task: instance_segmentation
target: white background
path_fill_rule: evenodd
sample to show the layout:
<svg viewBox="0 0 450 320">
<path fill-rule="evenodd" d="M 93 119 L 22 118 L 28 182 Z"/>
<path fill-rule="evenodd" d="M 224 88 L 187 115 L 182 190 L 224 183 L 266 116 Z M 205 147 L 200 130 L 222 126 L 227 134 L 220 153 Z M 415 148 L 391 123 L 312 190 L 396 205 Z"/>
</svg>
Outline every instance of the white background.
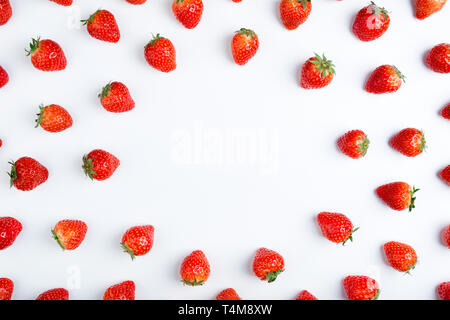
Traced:
<svg viewBox="0 0 450 320">
<path fill-rule="evenodd" d="M 100 299 L 108 286 L 127 279 L 136 281 L 136 299 L 213 299 L 223 288 L 234 287 L 244 299 L 293 299 L 300 290 L 307 289 L 321 299 L 345 299 L 341 280 L 350 273 L 374 276 L 381 284 L 381 299 L 435 299 L 437 284 L 450 280 L 450 254 L 439 238 L 444 227 L 450 223 L 449 189 L 436 174 L 450 162 L 449 143 L 450 124 L 437 113 L 449 101 L 450 76 L 431 72 L 422 62 L 427 51 L 440 42 L 450 42 L 450 5 L 423 22 L 414 18 L 410 0 L 376 1 L 389 10 L 392 21 L 386 35 L 375 41 L 363 44 L 351 32 L 352 18 L 368 1 L 315 0 L 310 18 L 295 31 L 285 31 L 278 17 L 278 0 L 245 0 L 237 5 L 230 0 L 206 0 L 202 22 L 193 30 L 187 30 L 173 17 L 170 0 L 149 0 L 145 5 L 133 6 L 122 0 L 79 0 L 69 9 L 44 0 L 12 0 L 14 15 L 7 25 L 0 27 L 0 63 L 10 74 L 10 83 L 0 90 L 0 135 L 5 144 L 0 150 L 0 170 L 3 176 L 0 191 L 2 216 L 14 216 L 23 223 L 23 230 L 13 246 L 0 253 L 0 275 L 15 280 L 14 299 L 33 299 L 47 288 L 68 287 L 80 271 L 80 288 L 70 288 L 71 299 Z M 50 170 L 49 181 L 29 193 L 9 189 L 7 161 L 23 156 L 33 156 Z M 67 54 L 68 66 L 63 72 L 45 73 L 34 69 L 24 50 L 32 36 L 56 40 Z M 336 64 L 337 75 L 328 88 L 306 91 L 299 86 L 299 68 L 314 52 L 323 53 Z M 321 211 L 342 212 L 361 228 L 355 235 L 355 241 L 343 247 L 330 242 L 321 235 L 314 218 Z M 84 28 L 74 28 L 72 22 L 88 16 L 101 6 L 116 15 L 122 37 L 117 45 L 92 39 Z M 392 211 L 373 193 L 378 185 L 399 180 L 421 188 L 413 213 Z M 158 32 L 171 39 L 176 48 L 178 68 L 168 75 L 148 67 L 143 54 L 145 44 Z M 96 148 L 108 150 L 120 159 L 122 164 L 110 180 L 92 183 L 80 170 L 82 155 Z M 399 92 L 387 95 L 370 95 L 362 89 L 369 72 L 382 64 L 394 64 L 408 77 Z M 272 285 L 257 279 L 251 272 L 251 260 L 257 248 L 264 246 L 277 251 L 285 257 L 286 270 Z M 98 92 L 110 80 L 123 81 L 129 88 L 137 106 L 127 114 L 106 113 L 97 99 Z M 133 261 L 120 249 L 121 236 L 131 225 L 155 225 L 155 244 L 150 253 Z M 211 264 L 211 277 L 203 287 L 191 288 L 180 283 L 179 264 L 194 249 L 204 250 Z M 83 219 L 89 227 L 84 243 L 75 251 L 62 252 L 49 233 L 56 222 L 66 218 Z M 410 277 L 388 267 L 382 254 L 382 244 L 391 240 L 408 243 L 416 249 L 420 262 Z M 63 105 L 73 116 L 74 126 L 64 133 L 52 134 L 33 127 L 39 103 Z M 428 152 L 410 159 L 389 148 L 388 138 L 405 127 L 423 128 L 428 142 Z M 258 53 L 245 67 L 234 65 L 229 44 L 234 32 L 243 26 L 257 31 L 261 44 Z M 334 141 L 350 129 L 363 129 L 372 141 L 366 158 L 354 161 L 338 152 Z M 255 161 L 245 157 L 233 162 L 233 147 L 221 146 L 219 141 L 240 132 L 263 138 L 253 147 L 261 151 Z M 213 149 L 232 159 L 223 163 L 207 158 Z M 191 163 L 178 157 L 181 144 L 194 154 Z M 192 138 L 192 146 L 182 144 Z"/>
</svg>

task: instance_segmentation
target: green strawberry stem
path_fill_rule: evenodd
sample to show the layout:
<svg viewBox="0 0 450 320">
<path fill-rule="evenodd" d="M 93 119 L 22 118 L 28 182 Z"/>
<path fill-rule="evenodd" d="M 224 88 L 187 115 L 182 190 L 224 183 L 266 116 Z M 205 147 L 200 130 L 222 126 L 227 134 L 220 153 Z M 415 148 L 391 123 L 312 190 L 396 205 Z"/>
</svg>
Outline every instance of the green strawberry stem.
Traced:
<svg viewBox="0 0 450 320">
<path fill-rule="evenodd" d="M 36 115 L 39 117 L 35 120 L 36 122 L 35 128 L 37 128 L 41 123 L 43 119 L 44 111 L 44 106 L 42 103 L 39 107 L 40 111 L 41 112 Z"/>
<path fill-rule="evenodd" d="M 108 96 L 112 86 L 111 87 L 111 82 L 109 82 L 102 90 L 102 91 L 98 96 L 100 99 Z"/>
<path fill-rule="evenodd" d="M 327 60 L 324 54 L 322 54 L 322 57 L 316 53 L 315 54 L 315 59 L 311 60 L 311 63 L 315 65 L 317 70 L 322 72 L 322 77 L 324 77 L 329 74 L 333 74 L 332 75 L 336 74 L 334 67 L 335 67 L 331 60 Z"/>
<path fill-rule="evenodd" d="M 93 175 L 96 175 L 96 172 L 91 168 L 93 168 L 92 159 L 89 159 L 86 154 L 85 156 L 84 154 L 83 159 L 83 165 L 82 167 L 86 175 L 92 180 L 93 180 Z"/>
<path fill-rule="evenodd" d="M 35 52 L 39 47 L 40 41 L 40 37 L 39 37 L 36 39 L 32 38 L 32 42 L 29 44 L 30 48 L 29 50 L 25 49 L 25 50 L 28 56 Z"/>
<path fill-rule="evenodd" d="M 426 149 L 426 142 L 425 137 L 423 132 L 421 130 L 421 141 L 420 150 L 421 152 Z"/>
<path fill-rule="evenodd" d="M 240 35 L 244 35 L 248 37 L 254 38 L 256 35 L 254 31 L 249 29 L 243 28 L 241 28 L 241 29 L 235 32 L 236 33 Z"/>
<path fill-rule="evenodd" d="M 359 227 L 356 228 L 352 230 L 351 229 L 351 233 L 349 237 L 342 242 L 343 247 L 347 241 L 350 240 L 352 243 L 353 241 L 353 233 L 357 231 L 358 229 L 359 231 Z"/>
<path fill-rule="evenodd" d="M 99 9 L 91 15 L 90 16 L 88 19 L 84 20 L 80 20 L 80 22 L 84 23 L 82 24 L 85 25 L 88 23 L 90 24 L 92 23 L 94 18 L 95 18 L 95 15 L 102 9 Z"/>
<path fill-rule="evenodd" d="M 380 290 L 378 288 L 375 293 L 375 296 L 370 300 L 378 300 L 380 294 Z"/>
<path fill-rule="evenodd" d="M 387 16 L 388 12 L 385 8 L 377 6 L 372 0 L 371 2 L 371 6 L 372 4 L 373 11 L 372 13 L 378 16 L 378 15 L 383 14 L 383 15 L 385 19 L 389 18 Z"/>
<path fill-rule="evenodd" d="M 133 250 L 132 250 L 127 246 L 125 242 L 122 242 L 121 245 L 124 250 L 124 252 L 128 253 L 130 256 L 133 261 L 135 258 L 135 256 Z"/>
<path fill-rule="evenodd" d="M 306 9 L 307 6 L 307 2 L 311 2 L 311 0 L 296 0 L 297 2 L 302 4 L 304 10 L 305 9 Z"/>
<path fill-rule="evenodd" d="M 17 178 L 17 174 L 16 167 L 14 161 L 10 161 L 8 162 L 11 166 L 11 170 L 8 174 L 10 178 L 10 188 L 12 187 L 14 182 Z"/>
<path fill-rule="evenodd" d="M 264 280 L 268 281 L 268 283 L 274 282 L 279 274 L 283 272 L 285 270 L 278 269 L 280 270 L 277 270 L 273 272 L 268 272 Z"/>
<path fill-rule="evenodd" d="M 400 71 L 397 67 L 393 66 L 392 67 L 392 68 L 399 78 L 404 82 L 406 82 L 405 78 L 406 78 Z"/>
<path fill-rule="evenodd" d="M 416 189 L 413 185 L 413 190 L 409 193 L 411 193 L 411 202 L 409 206 L 409 212 L 410 212 L 415 208 L 415 204 L 414 203 L 416 199 L 416 197 L 414 195 L 416 192 L 420 190 L 421 189 Z"/>
<path fill-rule="evenodd" d="M 153 47 L 157 41 L 161 40 L 159 39 L 163 39 L 165 38 L 161 37 L 159 33 L 157 33 L 156 36 L 152 34 L 152 38 L 153 37 L 151 41 L 146 45 L 146 47 L 150 45 Z"/>
<path fill-rule="evenodd" d="M 54 239 L 56 240 L 60 247 L 64 250 L 65 250 L 65 248 L 58 237 L 55 231 L 52 229 L 51 231 Z"/>
<path fill-rule="evenodd" d="M 184 279 L 181 281 L 186 285 L 195 286 L 199 286 L 204 284 L 204 280 L 196 281 L 198 280 L 194 278 L 194 281 L 192 281 Z"/>
<path fill-rule="evenodd" d="M 410 271 L 414 269 L 415 269 L 415 267 L 417 263 L 417 260 L 414 264 L 410 265 L 408 269 L 405 273 L 409 275 L 411 275 Z"/>
<path fill-rule="evenodd" d="M 363 141 L 362 142 L 359 146 L 359 150 L 357 151 L 361 152 L 362 156 L 365 156 L 367 152 L 370 142 L 370 141 L 367 137 L 363 137 Z"/>
</svg>

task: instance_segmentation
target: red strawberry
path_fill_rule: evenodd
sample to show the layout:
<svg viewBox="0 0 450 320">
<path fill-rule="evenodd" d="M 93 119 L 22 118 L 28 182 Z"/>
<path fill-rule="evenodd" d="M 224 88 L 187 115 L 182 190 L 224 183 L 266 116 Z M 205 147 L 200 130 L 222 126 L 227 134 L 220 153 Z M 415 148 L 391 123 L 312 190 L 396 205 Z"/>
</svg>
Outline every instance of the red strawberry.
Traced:
<svg viewBox="0 0 450 320">
<path fill-rule="evenodd" d="M 379 7 L 372 1 L 371 4 L 365 7 L 358 12 L 354 21 L 353 26 L 353 32 L 360 40 L 365 41 L 371 41 L 376 39 L 382 36 L 387 30 L 389 26 L 390 20 L 387 10 L 384 8 Z"/>
<path fill-rule="evenodd" d="M 184 259 L 181 265 L 180 273 L 183 283 L 192 286 L 202 285 L 206 282 L 209 277 L 210 273 L 210 265 L 205 255 L 202 251 L 198 250 L 194 251 Z"/>
<path fill-rule="evenodd" d="M 353 241 L 353 233 L 357 231 L 359 228 L 353 229 L 353 224 L 345 215 L 338 213 L 322 212 L 317 215 L 317 220 L 323 235 L 329 240 L 336 243 L 341 243 L 344 245 L 348 240 Z"/>
<path fill-rule="evenodd" d="M 69 300 L 69 293 L 66 289 L 62 288 L 55 288 L 57 289 L 52 289 L 44 292 L 38 296 L 36 300 Z"/>
<path fill-rule="evenodd" d="M 111 82 L 104 87 L 101 92 L 98 96 L 101 100 L 102 106 L 108 111 L 117 113 L 130 111 L 135 107 L 135 103 L 132 98 L 128 89 L 123 83 L 117 82 Z"/>
<path fill-rule="evenodd" d="M 0 66 L 0 88 L 4 86 L 8 83 L 9 79 L 8 73 Z"/>
<path fill-rule="evenodd" d="M 229 288 L 222 291 L 216 296 L 216 300 L 242 300 L 242 299 L 233 288 Z"/>
<path fill-rule="evenodd" d="M 414 0 L 415 14 L 418 19 L 422 20 L 439 11 L 440 11 L 445 4 L 447 0 Z"/>
<path fill-rule="evenodd" d="M 417 256 L 415 251 L 412 247 L 408 245 L 403 243 L 395 242 L 391 241 L 384 244 L 384 250 L 387 260 L 388 264 L 392 266 L 396 270 L 409 273 L 410 270 L 415 268 L 417 261 Z"/>
<path fill-rule="evenodd" d="M 445 245 L 450 249 L 450 225 L 448 225 L 444 230 L 444 232 L 442 234 L 442 240 L 443 240 Z"/>
<path fill-rule="evenodd" d="M 262 280 L 266 280 L 270 283 L 276 280 L 277 276 L 284 271 L 284 261 L 282 256 L 275 251 L 264 248 L 259 248 L 256 252 L 256 254 L 253 260 L 253 270 L 255 275 Z"/>
<path fill-rule="evenodd" d="M 429 52 L 426 57 L 426 63 L 429 68 L 434 71 L 438 73 L 450 73 L 450 44 L 445 43 L 441 43 L 432 48 Z"/>
<path fill-rule="evenodd" d="M 45 130 L 51 132 L 59 132 L 71 127 L 73 123 L 72 117 L 70 115 L 64 108 L 58 105 L 53 104 L 45 107 L 42 105 L 39 107 L 41 112 L 37 114 L 38 118 L 36 120 L 36 127 L 41 126 Z"/>
<path fill-rule="evenodd" d="M 231 0 L 236 3 L 243 1 L 241 0 Z"/>
<path fill-rule="evenodd" d="M 12 292 L 13 294 L 14 285 L 13 281 L 7 278 L 0 278 L 0 301 L 5 300 L 11 300 Z"/>
<path fill-rule="evenodd" d="M 60 5 L 67 6 L 68 6 L 72 5 L 73 1 L 74 0 L 49 0 L 52 1 Z"/>
<path fill-rule="evenodd" d="M 110 12 L 106 10 L 98 10 L 90 16 L 87 20 L 81 20 L 87 27 L 88 32 L 92 37 L 103 41 L 117 43 L 120 38 L 120 32 L 116 21 L 114 15 Z"/>
<path fill-rule="evenodd" d="M 54 238 L 63 250 L 73 250 L 79 247 L 85 237 L 87 230 L 87 225 L 83 221 L 77 220 L 60 220 L 55 226 L 52 232 Z"/>
<path fill-rule="evenodd" d="M 297 296 L 295 300 L 318 300 L 317 298 L 306 290 L 302 290 Z"/>
<path fill-rule="evenodd" d="M 125 0 L 129 3 L 135 5 L 139 5 L 144 3 L 148 0 Z"/>
<path fill-rule="evenodd" d="M 158 33 L 147 45 L 145 48 L 145 57 L 147 61 L 151 66 L 160 71 L 164 72 L 168 72 L 172 71 L 176 69 L 176 53 L 175 48 L 170 40 L 160 36 Z"/>
<path fill-rule="evenodd" d="M 450 165 L 447 166 L 447 167 L 442 170 L 441 169 L 440 175 L 441 179 L 446 183 L 449 185 L 450 185 Z"/>
<path fill-rule="evenodd" d="M 3 143 L 1 139 L 0 140 L 0 148 L 3 144 Z"/>
<path fill-rule="evenodd" d="M 258 37 L 255 32 L 249 29 L 242 28 L 237 31 L 232 40 L 231 48 L 233 57 L 235 62 L 239 65 L 245 65 L 256 53 L 259 47 L 259 41 Z"/>
<path fill-rule="evenodd" d="M 28 191 L 32 190 L 47 180 L 49 174 L 47 169 L 37 161 L 32 158 L 28 157 L 23 157 L 14 162 L 9 162 L 11 165 L 11 172 L 9 173 L 10 179 L 10 184 L 11 188 L 13 185 L 18 189 L 24 191 Z"/>
<path fill-rule="evenodd" d="M 421 190 L 414 187 L 412 189 L 407 183 L 403 182 L 394 182 L 392 183 L 386 184 L 379 187 L 376 190 L 377 195 L 392 209 L 400 211 L 408 208 L 410 212 L 415 206 L 414 202 L 416 198 L 414 196 L 415 192 Z"/>
<path fill-rule="evenodd" d="M 353 130 L 346 133 L 338 139 L 337 144 L 342 153 L 350 157 L 355 159 L 363 157 L 366 153 L 370 142 L 366 135 L 363 131 L 359 130 Z"/>
<path fill-rule="evenodd" d="M 153 245 L 154 239 L 154 227 L 150 225 L 143 226 L 136 226 L 131 228 L 126 231 L 122 238 L 121 244 L 125 252 L 131 255 L 132 260 L 137 256 L 141 256 L 147 254 L 151 249 Z"/>
<path fill-rule="evenodd" d="M 196 27 L 200 21 L 202 16 L 203 10 L 203 4 L 202 0 L 173 0 L 172 9 L 173 12 L 178 21 L 182 23 L 186 28 L 191 29 Z"/>
<path fill-rule="evenodd" d="M 83 168 L 86 175 L 92 180 L 94 179 L 99 181 L 107 179 L 112 176 L 112 175 L 119 166 L 121 161 L 113 155 L 103 150 L 95 149 L 88 154 L 83 157 Z"/>
<path fill-rule="evenodd" d="M 306 21 L 310 14 L 311 10 L 311 0 L 281 0 L 280 5 L 280 14 L 282 22 L 286 29 L 291 30 L 295 29 Z"/>
<path fill-rule="evenodd" d="M 41 40 L 38 38 L 36 39 L 32 39 L 32 43 L 30 43 L 30 50 L 26 50 L 27 55 L 31 55 L 31 61 L 35 68 L 44 71 L 56 71 L 66 69 L 67 61 L 63 51 L 59 45 L 55 42 L 51 40 Z"/>
<path fill-rule="evenodd" d="M 124 281 L 124 282 L 114 285 L 110 287 L 105 291 L 104 295 L 103 300 L 135 300 L 135 283 L 132 281 Z"/>
<path fill-rule="evenodd" d="M 0 217 L 0 250 L 6 249 L 7 248 L 13 244 L 15 240 L 22 230 L 22 224 L 17 220 L 11 217 Z"/>
<path fill-rule="evenodd" d="M 322 88 L 328 85 L 332 80 L 334 76 L 335 72 L 334 65 L 331 60 L 327 60 L 323 53 L 322 57 L 315 53 L 315 56 L 308 59 L 303 65 L 301 71 L 301 87 L 305 89 L 315 89 Z"/>
<path fill-rule="evenodd" d="M 440 284 L 437 289 L 439 297 L 443 300 L 450 300 L 450 282 L 444 282 Z"/>
<path fill-rule="evenodd" d="M 395 135 L 390 139 L 390 143 L 391 147 L 406 156 L 410 157 L 414 157 L 420 154 L 425 149 L 426 145 L 425 138 L 423 132 L 417 129 L 411 128 L 407 128 L 402 130 Z"/>
<path fill-rule="evenodd" d="M 377 300 L 379 296 L 380 292 L 379 285 L 375 280 L 365 276 L 348 276 L 344 279 L 343 283 L 347 296 L 349 300 Z"/>
<path fill-rule="evenodd" d="M 0 25 L 3 25 L 7 23 L 11 17 L 12 15 L 12 8 L 10 4 L 9 0 L 0 0 Z"/>
<path fill-rule="evenodd" d="M 450 120 L 450 104 L 446 105 L 440 112 L 441 116 L 446 119 L 449 120 Z"/>
<path fill-rule="evenodd" d="M 397 91 L 401 86 L 402 82 L 405 78 L 399 70 L 395 66 L 387 65 L 382 65 L 374 70 L 371 74 L 366 83 L 365 88 L 366 92 L 377 94 L 393 92 Z"/>
</svg>

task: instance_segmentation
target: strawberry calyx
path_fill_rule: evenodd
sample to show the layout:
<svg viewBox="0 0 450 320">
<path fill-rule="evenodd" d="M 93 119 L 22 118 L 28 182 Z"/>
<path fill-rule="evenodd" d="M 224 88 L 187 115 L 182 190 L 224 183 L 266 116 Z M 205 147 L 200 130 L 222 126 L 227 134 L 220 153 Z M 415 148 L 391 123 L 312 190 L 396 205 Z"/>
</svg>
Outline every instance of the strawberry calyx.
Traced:
<svg viewBox="0 0 450 320">
<path fill-rule="evenodd" d="M 66 249 L 62 243 L 61 240 L 56 233 L 54 229 L 51 230 L 54 240 L 55 239 L 59 246 L 64 250 L 66 250 Z"/>
<path fill-rule="evenodd" d="M 307 8 L 307 2 L 311 2 L 311 0 L 296 0 L 297 2 L 302 4 L 304 10 L 305 9 Z"/>
<path fill-rule="evenodd" d="M 234 32 L 240 35 L 244 35 L 248 37 L 254 38 L 256 35 L 254 31 L 249 29 L 243 28 L 242 28 L 239 30 Z"/>
<path fill-rule="evenodd" d="M 37 128 L 41 123 L 43 119 L 44 113 L 44 106 L 42 103 L 39 107 L 40 111 L 41 112 L 37 114 L 38 118 L 34 121 L 36 122 L 35 128 Z"/>
<path fill-rule="evenodd" d="M 17 178 L 17 173 L 16 166 L 14 161 L 10 161 L 8 162 L 11 166 L 11 170 L 8 174 L 10 178 L 10 189 L 13 186 L 14 182 Z"/>
<path fill-rule="evenodd" d="M 413 185 L 413 190 L 410 191 L 411 195 L 411 201 L 409 207 L 409 212 L 411 212 L 414 207 L 415 209 L 415 205 L 414 203 L 416 199 L 416 197 L 414 195 L 416 192 L 420 190 L 421 189 L 416 189 Z"/>
<path fill-rule="evenodd" d="M 343 247 L 347 241 L 350 240 L 352 243 L 353 241 L 353 233 L 357 231 L 358 229 L 359 231 L 359 227 L 352 229 L 350 234 L 348 238 L 343 241 L 342 243 Z"/>
<path fill-rule="evenodd" d="M 364 136 L 362 139 L 364 140 L 359 144 L 359 149 L 358 151 L 360 152 L 362 156 L 365 156 L 367 152 L 370 142 L 370 140 L 366 137 L 368 136 Z"/>
<path fill-rule="evenodd" d="M 322 77 L 324 77 L 328 75 L 328 74 L 332 75 L 336 74 L 334 67 L 335 67 L 331 60 L 327 59 L 323 53 L 322 57 L 316 53 L 315 52 L 315 57 L 310 62 L 316 66 L 316 70 L 321 71 L 322 73 Z"/>
<path fill-rule="evenodd" d="M 205 281 L 203 280 L 198 281 L 195 277 L 193 281 L 187 279 L 183 279 L 182 282 L 186 285 L 195 286 L 199 286 L 203 285 Z"/>
<path fill-rule="evenodd" d="M 426 149 L 427 145 L 426 147 L 426 142 L 424 134 L 421 130 L 420 133 L 421 131 L 421 137 L 420 152 L 421 152 Z"/>
<path fill-rule="evenodd" d="M 263 280 L 269 281 L 267 282 L 269 283 L 274 282 L 279 274 L 283 272 L 285 270 L 279 269 L 273 272 L 268 272 Z"/>
<path fill-rule="evenodd" d="M 102 92 L 97 96 L 101 99 L 104 98 L 108 96 L 112 86 L 111 82 L 109 82 L 102 90 Z"/>
<path fill-rule="evenodd" d="M 29 44 L 30 48 L 29 50 L 25 49 L 26 54 L 27 52 L 27 56 L 28 56 L 32 54 L 39 49 L 40 43 L 40 37 L 39 37 L 36 39 L 32 38 L 32 42 Z"/>
<path fill-rule="evenodd" d="M 132 250 L 127 246 L 125 242 L 122 242 L 121 245 L 124 251 L 125 252 L 129 254 L 132 260 L 136 259 L 135 258 L 135 255 L 133 250 Z"/>
<path fill-rule="evenodd" d="M 159 33 L 158 33 L 155 35 L 152 34 L 152 38 L 153 37 L 151 41 L 148 43 L 146 47 L 150 45 L 152 46 L 156 45 L 154 44 L 161 39 L 164 39 L 164 37 L 161 37 Z"/>
<path fill-rule="evenodd" d="M 86 175 L 92 180 L 93 180 L 93 175 L 96 175 L 96 172 L 92 169 L 93 167 L 92 159 L 88 158 L 87 154 L 86 156 L 85 154 L 83 157 L 83 165 L 82 167 Z"/>
<path fill-rule="evenodd" d="M 380 7 L 376 5 L 372 0 L 370 3 L 370 5 L 373 10 L 372 14 L 379 16 L 377 15 L 383 14 L 384 18 L 387 19 L 388 17 L 388 12 L 384 7 Z"/>
<path fill-rule="evenodd" d="M 409 266 L 408 270 L 405 271 L 406 274 L 411 275 L 410 271 L 414 269 L 415 269 L 415 267 L 417 263 L 417 260 L 415 263 Z"/>
<path fill-rule="evenodd" d="M 393 70 L 397 75 L 403 82 L 406 82 L 405 78 L 406 78 L 400 71 L 397 67 L 393 66 L 391 66 Z"/>
<path fill-rule="evenodd" d="M 84 25 L 88 24 L 86 23 L 92 24 L 92 23 L 94 19 L 96 14 L 100 11 L 102 10 L 100 9 L 99 9 L 91 15 L 90 16 L 88 19 L 84 20 L 80 20 L 81 23 L 82 21 L 83 25 Z"/>
</svg>

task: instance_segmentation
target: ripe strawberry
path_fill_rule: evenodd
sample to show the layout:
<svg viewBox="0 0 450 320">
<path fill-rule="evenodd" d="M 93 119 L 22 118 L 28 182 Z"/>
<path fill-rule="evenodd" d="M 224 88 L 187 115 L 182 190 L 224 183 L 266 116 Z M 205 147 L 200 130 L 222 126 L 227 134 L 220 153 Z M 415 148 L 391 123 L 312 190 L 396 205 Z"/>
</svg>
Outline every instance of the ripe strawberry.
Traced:
<svg viewBox="0 0 450 320">
<path fill-rule="evenodd" d="M 354 159 L 363 157 L 366 153 L 370 142 L 366 135 L 363 131 L 359 130 L 351 130 L 346 133 L 338 139 L 337 144 L 342 153 Z"/>
<path fill-rule="evenodd" d="M 83 157 L 83 165 L 82 167 L 86 175 L 92 180 L 94 179 L 99 181 L 107 179 L 112 176 L 112 175 L 119 166 L 121 161 L 113 155 L 103 150 L 95 149 L 88 154 Z"/>
<path fill-rule="evenodd" d="M 443 169 L 440 173 L 440 176 L 443 181 L 449 185 L 450 185 L 450 165 L 447 166 L 447 167 Z"/>
<path fill-rule="evenodd" d="M 259 47 L 259 41 L 258 37 L 255 32 L 249 29 L 241 28 L 240 30 L 236 31 L 231 43 L 232 54 L 235 62 L 239 65 L 245 65 L 256 53 Z"/>
<path fill-rule="evenodd" d="M 3 25 L 7 23 L 11 17 L 12 15 L 12 8 L 10 4 L 9 0 L 0 0 L 0 25 Z"/>
<path fill-rule="evenodd" d="M 67 61 L 63 51 L 59 45 L 55 42 L 51 40 L 40 40 L 40 38 L 32 39 L 32 41 L 30 44 L 30 50 L 26 50 L 27 55 L 31 55 L 31 61 L 35 68 L 44 71 L 57 71 L 65 69 L 67 64 Z"/>
<path fill-rule="evenodd" d="M 317 220 L 323 235 L 329 240 L 336 243 L 341 243 L 344 245 L 348 240 L 353 241 L 353 233 L 357 231 L 359 228 L 353 229 L 353 225 L 351 221 L 345 215 L 338 213 L 322 212 L 317 215 Z"/>
<path fill-rule="evenodd" d="M 0 278 L 0 301 L 5 300 L 11 300 L 12 292 L 13 294 L 14 285 L 13 281 L 7 278 Z"/>
<path fill-rule="evenodd" d="M 216 300 L 242 300 L 242 299 L 233 288 L 229 288 L 222 291 L 216 296 Z"/>
<path fill-rule="evenodd" d="M 449 248 L 450 248 L 450 225 L 448 225 L 444 230 L 442 238 L 443 238 L 443 241 L 445 245 Z"/>
<path fill-rule="evenodd" d="M 405 78 L 401 72 L 394 66 L 388 65 L 382 65 L 374 70 L 371 74 L 366 83 L 365 88 L 366 92 L 377 94 L 393 92 L 397 91 L 401 86 L 402 82 Z"/>
<path fill-rule="evenodd" d="M 386 184 L 379 187 L 376 190 L 377 195 L 391 208 L 400 211 L 408 208 L 410 212 L 415 206 L 414 202 L 416 198 L 414 196 L 415 192 L 421 190 L 414 187 L 412 189 L 407 183 L 403 182 L 394 182 L 392 183 Z"/>
<path fill-rule="evenodd" d="M 148 0 L 125 0 L 129 3 L 135 5 L 139 5 L 144 3 Z"/>
<path fill-rule="evenodd" d="M 437 289 L 439 297 L 443 300 L 450 300 L 450 282 L 444 282 L 440 284 Z"/>
<path fill-rule="evenodd" d="M 40 104 L 40 113 L 37 114 L 38 118 L 36 120 L 36 127 L 41 126 L 45 130 L 51 132 L 59 132 L 69 128 L 72 126 L 73 122 L 72 118 L 68 112 L 62 107 L 58 105 L 53 104 L 45 107 Z"/>
<path fill-rule="evenodd" d="M 450 103 L 444 107 L 440 112 L 441 116 L 446 119 L 449 120 L 450 120 Z"/>
<path fill-rule="evenodd" d="M 8 83 L 9 79 L 8 73 L 0 66 L 0 88 L 4 86 Z"/>
<path fill-rule="evenodd" d="M 73 1 L 74 0 L 49 0 L 52 1 L 60 5 L 67 6 L 68 6 L 72 5 Z"/>
<path fill-rule="evenodd" d="M 302 290 L 297 296 L 295 300 L 318 300 L 317 297 L 316 297 L 306 290 Z"/>
<path fill-rule="evenodd" d="M 124 282 L 114 285 L 110 287 L 105 291 L 104 295 L 103 300 L 135 300 L 135 283 L 132 281 L 124 281 Z"/>
<path fill-rule="evenodd" d="M 445 4 L 447 0 L 414 0 L 415 14 L 418 19 L 422 20 L 439 11 L 440 11 Z"/>
<path fill-rule="evenodd" d="M 311 4 L 311 0 L 281 0 L 280 5 L 280 14 L 282 22 L 286 29 L 291 30 L 295 29 L 306 21 L 310 14 L 312 6 Z"/>
<path fill-rule="evenodd" d="M 160 71 L 164 72 L 168 72 L 172 71 L 176 69 L 176 53 L 175 48 L 170 40 L 161 36 L 158 34 L 145 46 L 145 57 L 147 61 L 151 66 Z"/>
<path fill-rule="evenodd" d="M 414 269 L 417 262 L 417 256 L 415 250 L 410 246 L 404 243 L 396 242 L 391 241 L 384 244 L 384 250 L 387 260 L 388 264 L 398 271 L 409 273 L 413 269 Z"/>
<path fill-rule="evenodd" d="M 154 227 L 150 225 L 143 226 L 136 226 L 131 228 L 126 231 L 122 238 L 121 244 L 125 252 L 131 255 L 132 260 L 134 260 L 136 256 L 140 256 L 144 255 L 150 251 L 153 245 L 154 239 Z"/>
<path fill-rule="evenodd" d="M 44 292 L 38 296 L 36 300 L 69 300 L 69 293 L 66 289 L 62 288 L 55 288 L 57 289 L 52 289 Z"/>
<path fill-rule="evenodd" d="M 256 254 L 253 260 L 253 270 L 255 275 L 262 280 L 266 280 L 270 283 L 276 280 L 277 276 L 284 271 L 284 261 L 282 256 L 276 252 L 265 248 L 259 248 L 256 252 Z"/>
<path fill-rule="evenodd" d="M 301 71 L 301 87 L 305 89 L 315 89 L 322 88 L 328 85 L 332 80 L 334 76 L 335 72 L 334 65 L 331 60 L 327 60 L 323 53 L 322 57 L 315 53 L 315 56 L 308 59 L 303 65 Z"/>
<path fill-rule="evenodd" d="M 345 291 L 349 300 L 377 300 L 379 296 L 380 292 L 379 285 L 375 280 L 365 276 L 358 276 L 348 276 L 344 279 L 343 283 Z"/>
<path fill-rule="evenodd" d="M 85 237 L 87 230 L 87 225 L 83 221 L 77 220 L 60 220 L 55 226 L 52 232 L 54 238 L 63 250 L 73 250 L 80 246 Z"/>
<path fill-rule="evenodd" d="M 236 3 L 243 1 L 241 0 L 231 0 Z"/>
<path fill-rule="evenodd" d="M 2 147 L 3 143 L 1 139 L 0 140 L 0 147 Z"/>
<path fill-rule="evenodd" d="M 391 147 L 406 156 L 410 157 L 414 157 L 420 154 L 425 149 L 426 145 L 425 138 L 423 132 L 417 129 L 411 128 L 407 128 L 402 130 L 395 135 L 390 139 L 390 143 Z"/>
<path fill-rule="evenodd" d="M 22 230 L 22 224 L 17 220 L 11 217 L 0 217 L 0 250 L 6 249 L 7 248 L 13 244 L 15 240 Z"/>
<path fill-rule="evenodd" d="M 135 107 L 135 103 L 132 98 L 128 89 L 123 83 L 117 82 L 111 82 L 105 86 L 102 91 L 98 96 L 100 98 L 102 106 L 108 111 L 117 113 L 130 111 Z"/>
<path fill-rule="evenodd" d="M 186 257 L 181 264 L 180 273 L 182 280 L 185 284 L 192 286 L 202 285 L 206 282 L 209 277 L 210 273 L 210 265 L 204 253 L 200 250 L 196 250 Z"/>
<path fill-rule="evenodd" d="M 116 21 L 114 15 L 110 12 L 106 10 L 98 10 L 90 16 L 87 20 L 81 20 L 87 27 L 88 32 L 92 37 L 103 41 L 117 43 L 120 38 L 120 32 Z"/>
<path fill-rule="evenodd" d="M 386 9 L 379 7 L 372 1 L 371 4 L 365 7 L 358 12 L 354 21 L 353 26 L 353 32 L 360 40 L 365 41 L 371 41 L 376 39 L 382 36 L 387 30 L 390 22 L 390 18 Z"/>
<path fill-rule="evenodd" d="M 431 49 L 426 57 L 426 63 L 429 68 L 434 71 L 438 73 L 450 73 L 450 44 L 442 43 L 437 45 Z"/>
<path fill-rule="evenodd" d="M 10 184 L 11 188 L 13 185 L 18 189 L 24 191 L 28 191 L 32 190 L 47 180 L 49 174 L 47 169 L 37 161 L 32 158 L 28 157 L 23 157 L 14 162 L 9 162 L 11 165 L 11 172 L 9 173 L 10 179 Z"/>
<path fill-rule="evenodd" d="M 186 28 L 191 29 L 196 27 L 200 21 L 202 16 L 203 10 L 203 4 L 202 0 L 173 0 L 172 9 L 173 12 L 178 21 L 182 23 Z"/>
</svg>

